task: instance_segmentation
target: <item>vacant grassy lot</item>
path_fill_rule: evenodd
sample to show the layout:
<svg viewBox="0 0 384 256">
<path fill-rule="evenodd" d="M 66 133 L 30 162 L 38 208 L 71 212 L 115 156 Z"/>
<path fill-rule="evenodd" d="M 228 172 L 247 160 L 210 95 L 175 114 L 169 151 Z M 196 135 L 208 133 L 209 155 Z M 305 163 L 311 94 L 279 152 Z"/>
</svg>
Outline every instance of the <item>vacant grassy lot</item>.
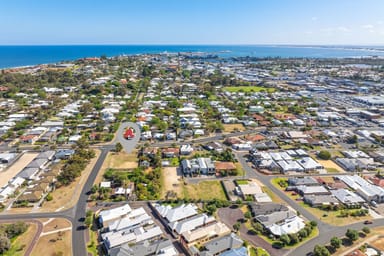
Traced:
<svg viewBox="0 0 384 256">
<path fill-rule="evenodd" d="M 193 199 L 197 199 L 208 200 L 216 198 L 218 199 L 227 200 L 222 186 L 220 181 L 203 181 L 196 184 L 189 184 L 183 185 L 183 194 L 184 198 Z"/>
<path fill-rule="evenodd" d="M 360 217 L 347 216 L 349 217 L 340 217 L 340 210 L 334 211 L 325 211 L 318 208 L 315 208 L 311 207 L 303 202 L 298 203 L 304 208 L 310 212 L 315 216 L 324 222 L 336 226 L 343 226 L 351 224 L 357 222 L 359 222 L 367 220 L 371 220 L 373 218 L 369 215 Z M 351 213 L 357 209 L 352 209 L 348 211 Z"/>
<path fill-rule="evenodd" d="M 30 243 L 31 243 L 34 236 L 37 230 L 37 225 L 33 223 L 28 223 L 29 227 L 28 227 L 27 231 L 18 237 L 13 241 L 12 242 L 11 248 L 5 253 L 0 255 L 9 256 L 23 256 Z"/>
<path fill-rule="evenodd" d="M 40 237 L 38 242 L 36 246 L 34 248 L 31 254 L 33 256 L 40 256 L 42 255 L 51 256 L 55 255 L 70 256 L 72 255 L 71 236 L 71 231 L 61 231 L 63 232 L 59 232 L 43 236 Z"/>
<path fill-rule="evenodd" d="M 223 124 L 224 132 L 229 132 L 227 133 L 234 131 L 244 131 L 245 129 L 245 127 L 241 124 Z"/>
<path fill-rule="evenodd" d="M 274 88 L 269 88 L 258 86 L 233 86 L 229 87 L 224 87 L 225 92 L 226 91 L 233 92 L 237 92 L 241 91 L 242 92 L 258 92 L 263 91 L 272 93 L 276 91 L 276 89 Z"/>
<path fill-rule="evenodd" d="M 136 168 L 138 159 L 137 158 L 137 150 L 132 151 L 134 152 L 129 153 L 129 154 L 124 152 L 116 153 L 110 152 L 107 157 L 104 163 L 103 168 L 104 169 L 108 168 L 119 169 L 125 169 Z"/>
<path fill-rule="evenodd" d="M 344 172 L 346 171 L 334 162 L 331 160 L 324 160 L 316 159 L 316 161 L 323 165 L 325 169 L 329 172 Z"/>
</svg>

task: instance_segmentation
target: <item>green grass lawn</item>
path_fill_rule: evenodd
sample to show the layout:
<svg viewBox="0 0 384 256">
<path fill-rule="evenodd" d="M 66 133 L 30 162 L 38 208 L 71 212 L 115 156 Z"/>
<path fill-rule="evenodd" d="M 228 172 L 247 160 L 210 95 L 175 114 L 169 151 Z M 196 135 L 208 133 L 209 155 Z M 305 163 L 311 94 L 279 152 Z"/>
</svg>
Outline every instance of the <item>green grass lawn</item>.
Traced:
<svg viewBox="0 0 384 256">
<path fill-rule="evenodd" d="M 246 92 L 256 92 L 265 91 L 271 93 L 275 92 L 277 90 L 274 88 L 269 88 L 257 86 L 233 86 L 229 87 L 224 87 L 223 89 L 226 91 L 233 92 L 237 92 L 241 91 Z"/>
<path fill-rule="evenodd" d="M 327 172 L 330 173 L 340 173 L 340 171 L 335 168 L 326 168 Z"/>
<path fill-rule="evenodd" d="M 269 256 L 268 252 L 262 248 L 260 247 L 255 247 L 257 248 L 251 247 L 249 248 L 250 256 Z"/>
<path fill-rule="evenodd" d="M 97 236 L 96 232 L 98 231 L 92 231 L 92 225 L 89 229 L 89 243 L 87 245 L 87 252 L 92 254 L 93 256 L 97 256 L 98 254 L 98 250 L 97 246 L 98 246 Z M 93 224 L 93 220 L 94 221 L 92 217 L 92 222 Z"/>
<path fill-rule="evenodd" d="M 247 185 L 248 183 L 248 181 L 246 180 L 236 180 L 236 183 L 239 185 Z"/>
<path fill-rule="evenodd" d="M 373 218 L 369 215 L 360 217 L 347 216 L 349 217 L 340 217 L 340 210 L 334 211 L 327 211 L 317 208 L 311 207 L 303 202 L 299 202 L 300 206 L 301 206 L 307 210 L 319 219 L 324 222 L 335 226 L 343 226 L 351 224 L 357 222 L 359 222 L 367 220 L 371 220 Z M 351 209 L 350 212 L 357 210 L 355 209 Z"/>
<path fill-rule="evenodd" d="M 216 198 L 216 199 L 227 200 L 224 190 L 220 181 L 203 181 L 196 184 L 188 184 L 183 186 L 183 194 L 184 198 L 189 199 L 195 199 L 210 200 Z"/>
</svg>

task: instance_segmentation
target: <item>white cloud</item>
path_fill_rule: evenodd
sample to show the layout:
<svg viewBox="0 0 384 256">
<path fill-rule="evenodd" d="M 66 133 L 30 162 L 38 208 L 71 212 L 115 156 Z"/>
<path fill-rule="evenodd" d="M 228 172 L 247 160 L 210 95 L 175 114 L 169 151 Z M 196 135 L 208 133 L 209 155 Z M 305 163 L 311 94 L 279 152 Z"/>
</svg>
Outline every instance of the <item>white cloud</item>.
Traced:
<svg viewBox="0 0 384 256">
<path fill-rule="evenodd" d="M 361 26 L 362 28 L 367 29 L 373 29 L 374 27 L 375 26 L 371 24 L 368 24 Z"/>
<path fill-rule="evenodd" d="M 375 26 L 371 24 L 367 24 L 362 26 L 361 27 L 371 33 L 375 33 Z"/>
<path fill-rule="evenodd" d="M 349 32 L 352 31 L 348 28 L 341 26 L 337 27 L 338 32 L 339 31 L 345 32 Z"/>
<path fill-rule="evenodd" d="M 332 27 L 320 29 L 320 31 L 328 33 L 341 32 L 351 32 L 351 29 L 348 28 L 343 26 L 340 26 L 336 27 Z"/>
</svg>

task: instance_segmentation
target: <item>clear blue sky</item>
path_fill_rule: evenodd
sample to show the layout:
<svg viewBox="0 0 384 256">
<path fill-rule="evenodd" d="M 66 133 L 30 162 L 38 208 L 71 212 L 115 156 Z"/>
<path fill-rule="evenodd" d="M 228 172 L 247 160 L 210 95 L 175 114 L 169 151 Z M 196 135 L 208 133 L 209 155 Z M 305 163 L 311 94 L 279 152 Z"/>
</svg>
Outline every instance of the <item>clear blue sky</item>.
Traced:
<svg viewBox="0 0 384 256">
<path fill-rule="evenodd" d="M 337 44 L 360 45 L 384 45 L 384 0 L 134 0 L 11 0 L 0 2 L 0 45 L 31 44 Z"/>
</svg>

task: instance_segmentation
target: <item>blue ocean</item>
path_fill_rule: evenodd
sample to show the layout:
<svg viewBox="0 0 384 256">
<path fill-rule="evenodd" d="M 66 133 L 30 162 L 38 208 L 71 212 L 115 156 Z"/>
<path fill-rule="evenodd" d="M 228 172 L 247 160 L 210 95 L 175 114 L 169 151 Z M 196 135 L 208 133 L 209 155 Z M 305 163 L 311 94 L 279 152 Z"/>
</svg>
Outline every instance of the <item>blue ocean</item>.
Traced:
<svg viewBox="0 0 384 256">
<path fill-rule="evenodd" d="M 244 56 L 259 57 L 279 57 L 286 58 L 290 57 L 321 58 L 335 58 L 356 57 L 379 56 L 384 57 L 384 47 L 334 46 L 298 46 L 246 45 L 221 45 L 217 46 L 211 45 L 68 45 L 64 46 L 0 46 L 0 68 L 4 68 L 33 65 L 73 60 L 85 57 L 99 57 L 103 55 L 110 56 L 139 54 L 150 53 L 162 53 L 166 52 L 170 53 L 187 52 L 200 52 L 217 55 L 224 58 Z"/>
</svg>

